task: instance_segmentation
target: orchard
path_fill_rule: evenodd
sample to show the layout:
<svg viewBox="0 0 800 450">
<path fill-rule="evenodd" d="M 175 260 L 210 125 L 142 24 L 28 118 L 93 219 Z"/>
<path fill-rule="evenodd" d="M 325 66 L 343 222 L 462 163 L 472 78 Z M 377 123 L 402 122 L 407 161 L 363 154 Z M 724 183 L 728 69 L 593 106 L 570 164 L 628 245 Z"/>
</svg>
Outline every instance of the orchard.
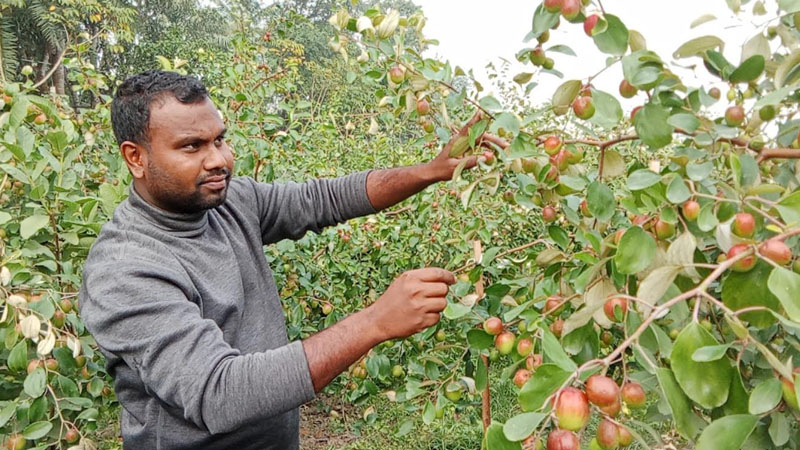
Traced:
<svg viewBox="0 0 800 450">
<path fill-rule="evenodd" d="M 607 65 L 562 83 L 553 94 L 546 116 L 512 107 L 483 92 L 479 84 L 465 91 L 454 86 L 472 75 L 445 62 L 422 57 L 406 45 L 413 39 L 424 41 L 424 17 L 371 10 L 359 18 L 342 11 L 330 18 L 338 31 L 330 43 L 344 57 L 357 50 L 362 72 L 387 81 L 376 93 L 380 106 L 410 126 L 422 126 L 431 142 L 445 142 L 466 117 L 453 111 L 475 112 L 481 119 L 469 129 L 468 142 L 450 154 L 478 151 L 484 131 L 504 137 L 511 145 L 497 147 L 477 173 L 457 173 L 452 183 L 466 214 L 480 197 L 500 196 L 533 225 L 544 224 L 534 241 L 511 249 L 487 248 L 476 226 L 463 236 L 472 246 L 472 257 L 445 313 L 445 320 L 458 324 L 465 342 L 465 372 L 456 374 L 466 395 L 453 396 L 453 383 L 440 386 L 449 402 L 463 402 L 482 395 L 485 449 L 616 449 L 636 442 L 650 447 L 655 432 L 641 418 L 664 417 L 677 433 L 698 449 L 795 448 L 800 445 L 795 372 L 800 341 L 800 262 L 795 258 L 800 231 L 797 99 L 799 2 L 755 3 L 753 12 L 763 19 L 743 48 L 740 62 L 730 61 L 722 54 L 723 40 L 707 35 L 681 44 L 673 56 L 679 60 L 699 60 L 710 74 L 729 87 L 724 100 L 718 87 L 685 85 L 660 55 L 647 49 L 646 36 L 624 25 L 611 8 L 596 1 L 544 0 L 533 15 L 528 47 L 519 49 L 516 58 L 530 68 L 513 79 L 527 92 L 528 83 L 559 68 L 558 53 L 573 53 L 561 43 L 553 43 L 550 32 L 557 28 L 593 41 L 597 51 L 607 55 Z M 488 406 L 493 390 L 486 373 L 497 365 L 518 387 L 519 414 L 499 423 Z M 611 66 L 623 68 L 618 92 L 599 91 L 592 82 Z M 618 98 L 635 99 L 639 104 L 626 115 Z M 439 399 L 425 409 L 440 409 L 447 403 Z M 727 2 L 737 12 L 740 2 Z"/>
<path fill-rule="evenodd" d="M 374 302 L 397 274 L 414 267 L 443 266 L 458 276 L 440 324 L 408 339 L 379 344 L 325 390 L 324 413 L 365 435 L 386 417 L 390 446 L 366 444 L 366 448 L 609 449 L 621 448 L 792 449 L 800 447 L 800 237 L 800 118 L 800 1 L 727 1 L 734 14 L 747 9 L 754 17 L 738 61 L 730 60 L 721 38 L 709 34 L 677 44 L 672 56 L 649 51 L 646 32 L 620 20 L 611 1 L 545 0 L 537 5 L 528 35 L 515 56 L 523 69 L 489 96 L 472 72 L 424 55 L 436 42 L 426 35 L 424 13 L 406 1 L 347 3 L 347 9 L 332 10 L 327 3 L 283 2 L 261 9 L 246 1 L 225 1 L 226 10 L 198 6 L 190 12 L 164 1 L 136 8 L 101 0 L 87 5 L 57 2 L 47 9 L 24 4 L 0 7 L 19 35 L 2 43 L 0 118 L 0 359 L 0 438 L 5 448 L 121 448 L 111 423 L 118 421 L 119 408 L 102 355 L 84 327 L 75 304 L 85 255 L 115 206 L 127 196 L 130 178 L 115 145 L 107 108 L 115 85 L 127 74 L 154 67 L 202 76 L 225 119 L 238 174 L 267 182 L 338 176 L 355 171 L 428 161 L 459 131 L 449 154 L 478 156 L 477 168 L 456 171 L 451 182 L 434 186 L 393 210 L 265 249 L 282 295 L 290 340 L 301 339 Z M 607 64 L 571 70 L 542 106 L 540 79 L 565 76 L 560 70 L 573 51 L 561 38 L 588 42 Z M 695 65 L 715 81 L 704 87 L 680 78 L 676 65 Z M 475 430 L 477 442 L 454 430 Z M 230 23 L 224 32 L 207 24 Z"/>
</svg>

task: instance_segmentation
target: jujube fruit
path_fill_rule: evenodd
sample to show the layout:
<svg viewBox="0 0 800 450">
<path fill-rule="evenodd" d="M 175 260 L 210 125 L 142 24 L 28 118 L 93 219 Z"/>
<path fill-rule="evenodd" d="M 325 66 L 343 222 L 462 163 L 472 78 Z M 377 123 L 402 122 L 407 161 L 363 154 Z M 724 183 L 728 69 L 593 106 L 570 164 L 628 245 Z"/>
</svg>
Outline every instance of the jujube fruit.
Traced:
<svg viewBox="0 0 800 450">
<path fill-rule="evenodd" d="M 556 399 L 556 403 L 554 408 L 559 428 L 572 431 L 577 431 L 584 427 L 589 421 L 590 412 L 588 400 L 585 394 L 577 388 L 571 387 L 566 387 L 560 391 Z"/>
<path fill-rule="evenodd" d="M 620 390 L 619 386 L 609 377 L 601 375 L 593 375 L 586 380 L 585 388 L 587 399 L 592 403 L 598 406 L 606 406 L 612 404 L 619 399 Z"/>
<path fill-rule="evenodd" d="M 735 262 L 731 267 L 732 270 L 739 272 L 746 272 L 750 270 L 755 266 L 757 259 L 755 255 L 751 254 Z M 749 246 L 746 244 L 737 244 L 730 248 L 727 254 L 727 259 L 730 259 L 741 253 L 749 250 Z"/>
<path fill-rule="evenodd" d="M 604 312 L 607 318 L 613 322 L 618 322 L 622 320 L 627 312 L 628 302 L 626 298 L 616 297 L 605 302 L 604 307 Z M 621 309 L 620 310 L 620 319 L 617 318 L 616 313 L 617 308 Z"/>
<path fill-rule="evenodd" d="M 646 403 L 646 394 L 641 385 L 635 382 L 628 382 L 623 385 L 621 389 L 621 395 L 622 399 L 630 408 L 635 409 L 644 407 Z"/>
</svg>

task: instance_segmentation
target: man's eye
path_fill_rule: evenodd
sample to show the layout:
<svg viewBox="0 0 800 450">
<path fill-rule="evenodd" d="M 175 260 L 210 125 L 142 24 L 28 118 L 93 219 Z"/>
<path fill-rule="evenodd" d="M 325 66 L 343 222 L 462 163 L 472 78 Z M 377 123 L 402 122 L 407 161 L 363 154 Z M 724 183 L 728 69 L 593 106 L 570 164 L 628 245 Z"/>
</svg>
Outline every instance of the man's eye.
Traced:
<svg viewBox="0 0 800 450">
<path fill-rule="evenodd" d="M 195 143 L 189 143 L 184 146 L 184 148 L 188 150 L 195 151 L 199 149 L 200 145 L 201 144 Z"/>
<path fill-rule="evenodd" d="M 224 144 L 225 140 L 224 141 L 224 137 L 219 137 L 215 139 L 215 144 L 216 146 L 220 146 Z"/>
</svg>

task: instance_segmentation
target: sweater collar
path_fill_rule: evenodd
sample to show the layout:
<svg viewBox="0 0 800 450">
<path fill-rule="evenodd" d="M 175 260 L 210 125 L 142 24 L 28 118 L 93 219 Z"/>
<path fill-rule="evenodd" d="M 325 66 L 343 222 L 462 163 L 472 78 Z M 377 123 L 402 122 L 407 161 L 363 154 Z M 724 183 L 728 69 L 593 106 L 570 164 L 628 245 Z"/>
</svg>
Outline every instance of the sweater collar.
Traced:
<svg viewBox="0 0 800 450">
<path fill-rule="evenodd" d="M 129 196 L 128 201 L 133 210 L 137 213 L 143 215 L 146 219 L 157 227 L 166 231 L 173 232 L 179 236 L 188 237 L 199 235 L 203 232 L 208 222 L 208 211 L 204 210 L 196 213 L 179 213 L 167 211 L 157 207 L 149 203 L 142 197 L 136 191 L 132 183 L 129 190 Z"/>
</svg>

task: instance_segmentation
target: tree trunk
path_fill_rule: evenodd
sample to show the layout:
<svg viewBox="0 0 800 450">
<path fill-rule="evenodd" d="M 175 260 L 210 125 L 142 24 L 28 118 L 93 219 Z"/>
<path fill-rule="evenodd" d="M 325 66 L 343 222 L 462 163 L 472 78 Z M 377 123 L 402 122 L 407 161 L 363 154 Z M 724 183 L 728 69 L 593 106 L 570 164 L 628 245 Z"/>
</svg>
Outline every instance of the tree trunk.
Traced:
<svg viewBox="0 0 800 450">
<path fill-rule="evenodd" d="M 45 46 L 43 55 L 41 59 L 41 62 L 37 68 L 36 83 L 40 81 L 45 77 L 51 66 L 51 55 L 53 52 L 53 48 L 51 44 L 47 41 L 45 41 Z M 39 87 L 39 91 L 44 94 L 48 92 L 48 84 L 50 83 L 45 82 Z"/>
<path fill-rule="evenodd" d="M 59 64 L 53 76 L 53 83 L 55 87 L 56 94 L 61 95 L 65 95 L 66 77 L 66 72 L 63 64 Z"/>
</svg>

